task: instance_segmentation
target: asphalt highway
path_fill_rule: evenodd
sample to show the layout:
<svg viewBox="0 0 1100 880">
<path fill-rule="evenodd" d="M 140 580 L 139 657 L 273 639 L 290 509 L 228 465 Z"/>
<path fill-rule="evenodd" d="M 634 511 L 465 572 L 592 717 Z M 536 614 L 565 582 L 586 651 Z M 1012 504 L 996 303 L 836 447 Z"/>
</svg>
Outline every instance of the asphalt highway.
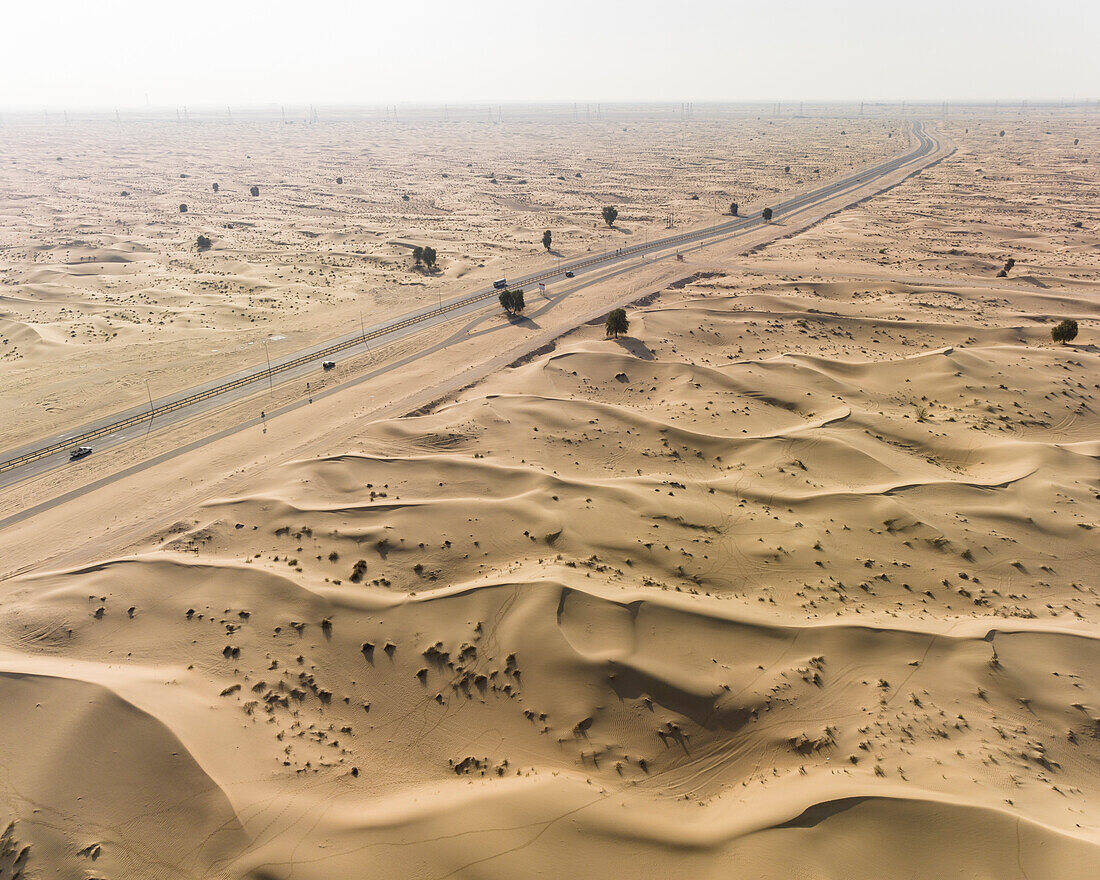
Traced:
<svg viewBox="0 0 1100 880">
<path fill-rule="evenodd" d="M 0 454 L 0 489 L 59 467 L 80 468 L 80 462 L 70 462 L 69 451 L 76 446 L 93 446 L 93 452 L 145 437 L 151 432 L 262 391 L 272 383 L 323 375 L 321 363 L 359 355 L 438 325 L 473 316 L 496 305 L 498 291 L 491 287 L 461 295 L 319 344 L 257 367 L 176 393 L 49 438 L 41 439 Z M 508 279 L 510 289 L 524 288 L 530 300 L 538 283 L 566 284 L 555 291 L 554 303 L 603 278 L 616 263 L 735 237 L 767 225 L 761 216 L 735 218 L 703 228 L 561 263 L 552 269 Z M 845 194 L 930 155 L 938 146 L 919 121 L 912 124 L 918 144 L 913 150 L 803 194 L 772 204 L 774 222 Z M 262 398 L 257 400 L 256 409 L 264 411 Z M 576 276 L 566 280 L 567 270 Z M 587 282 L 580 276 L 593 275 Z"/>
</svg>

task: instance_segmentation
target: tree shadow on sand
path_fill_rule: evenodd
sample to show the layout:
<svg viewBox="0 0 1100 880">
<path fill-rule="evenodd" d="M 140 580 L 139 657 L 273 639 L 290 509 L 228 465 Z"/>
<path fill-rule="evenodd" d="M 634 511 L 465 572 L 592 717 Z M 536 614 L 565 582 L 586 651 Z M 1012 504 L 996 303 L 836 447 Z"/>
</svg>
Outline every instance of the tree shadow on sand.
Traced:
<svg viewBox="0 0 1100 880">
<path fill-rule="evenodd" d="M 653 352 L 640 340 L 626 336 L 614 338 L 613 341 L 624 349 L 633 356 L 642 360 L 646 360 L 651 361 L 655 359 Z"/>
</svg>

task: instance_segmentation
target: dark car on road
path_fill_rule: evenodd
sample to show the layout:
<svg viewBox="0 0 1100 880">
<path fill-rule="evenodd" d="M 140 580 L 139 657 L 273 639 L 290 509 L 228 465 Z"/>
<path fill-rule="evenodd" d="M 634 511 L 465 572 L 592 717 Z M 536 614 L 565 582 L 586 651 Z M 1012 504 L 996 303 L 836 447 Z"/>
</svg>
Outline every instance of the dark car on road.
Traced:
<svg viewBox="0 0 1100 880">
<path fill-rule="evenodd" d="M 328 370 L 334 369 L 336 365 L 335 361 L 324 361 L 322 364 L 323 369 L 327 371 Z"/>
<path fill-rule="evenodd" d="M 564 274 L 566 278 L 571 278 L 575 277 L 575 273 L 572 271 L 566 271 Z"/>
<path fill-rule="evenodd" d="M 70 450 L 70 460 L 73 461 L 83 458 L 92 452 L 93 448 L 89 446 L 81 446 Z"/>
</svg>

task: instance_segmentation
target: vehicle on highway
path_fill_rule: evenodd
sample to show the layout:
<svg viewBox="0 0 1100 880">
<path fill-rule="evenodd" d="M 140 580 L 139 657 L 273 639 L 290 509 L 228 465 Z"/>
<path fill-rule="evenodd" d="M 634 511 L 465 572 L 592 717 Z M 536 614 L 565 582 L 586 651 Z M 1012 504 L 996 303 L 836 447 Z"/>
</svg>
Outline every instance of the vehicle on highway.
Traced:
<svg viewBox="0 0 1100 880">
<path fill-rule="evenodd" d="M 336 365 L 336 361 L 324 361 L 322 364 L 323 369 L 327 371 L 328 370 L 334 369 Z"/>
<path fill-rule="evenodd" d="M 507 283 L 506 279 L 500 279 L 493 282 L 494 289 L 501 290 L 505 289 L 507 287 Z"/>
<path fill-rule="evenodd" d="M 91 453 L 94 449 L 89 446 L 81 446 L 70 450 L 70 460 L 73 461 L 80 459 Z"/>
<path fill-rule="evenodd" d="M 574 278 L 576 274 L 572 271 L 566 271 L 564 274 L 566 278 Z"/>
</svg>

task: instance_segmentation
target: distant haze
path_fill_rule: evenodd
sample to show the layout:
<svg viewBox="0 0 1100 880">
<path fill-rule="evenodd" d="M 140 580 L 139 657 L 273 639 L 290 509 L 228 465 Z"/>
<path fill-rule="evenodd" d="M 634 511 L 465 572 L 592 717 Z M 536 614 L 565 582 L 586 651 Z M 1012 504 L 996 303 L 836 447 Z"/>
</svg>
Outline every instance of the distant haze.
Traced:
<svg viewBox="0 0 1100 880">
<path fill-rule="evenodd" d="M 1100 96 L 1100 62 L 1095 43 L 1100 32 L 1100 2 L 1089 0 L 894 3 L 889 0 L 794 2 L 543 0 L 393 3 L 328 0 L 193 0 L 171 3 L 154 0 L 47 0 L 6 5 L 0 23 L 0 106 L 31 108 L 127 107 L 279 102 L 352 103 L 475 101 L 651 100 L 668 101 L 982 99 L 1095 99 Z"/>
</svg>

